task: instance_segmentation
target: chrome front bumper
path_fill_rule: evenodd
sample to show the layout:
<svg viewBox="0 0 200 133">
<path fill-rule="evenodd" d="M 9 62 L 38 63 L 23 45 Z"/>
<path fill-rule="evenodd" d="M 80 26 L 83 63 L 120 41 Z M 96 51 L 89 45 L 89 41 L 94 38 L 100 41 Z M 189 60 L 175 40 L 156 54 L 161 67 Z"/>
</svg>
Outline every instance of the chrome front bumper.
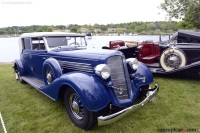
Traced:
<svg viewBox="0 0 200 133">
<path fill-rule="evenodd" d="M 159 90 L 159 89 L 158 85 L 155 85 L 155 89 L 154 87 L 153 91 L 149 91 L 146 98 L 141 102 L 137 104 L 133 105 L 122 110 L 113 114 L 106 116 L 99 116 L 98 119 L 98 124 L 99 126 L 104 125 L 106 125 L 116 121 L 120 119 L 124 116 L 127 115 L 132 112 L 138 108 L 142 107 L 143 106 L 150 101 L 154 102 L 153 101 L 155 100 L 155 96 Z"/>
</svg>

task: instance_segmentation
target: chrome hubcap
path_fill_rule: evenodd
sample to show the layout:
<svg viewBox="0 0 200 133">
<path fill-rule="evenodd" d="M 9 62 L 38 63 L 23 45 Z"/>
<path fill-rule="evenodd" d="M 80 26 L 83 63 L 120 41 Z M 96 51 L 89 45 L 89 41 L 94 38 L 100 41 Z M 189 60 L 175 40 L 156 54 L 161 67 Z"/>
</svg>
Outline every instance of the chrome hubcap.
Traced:
<svg viewBox="0 0 200 133">
<path fill-rule="evenodd" d="M 170 54 L 165 57 L 165 63 L 168 67 L 175 68 L 176 68 L 180 67 L 182 61 L 180 57 L 179 56 L 179 55 L 172 53 L 174 54 Z"/>
<path fill-rule="evenodd" d="M 72 110 L 76 113 L 80 112 L 79 111 L 79 107 L 77 102 L 75 101 L 73 101 L 72 106 Z"/>
<path fill-rule="evenodd" d="M 54 79 L 52 70 L 48 67 L 46 71 L 46 73 L 47 83 L 50 84 L 53 80 Z"/>
<path fill-rule="evenodd" d="M 19 81 L 21 81 L 20 73 L 18 72 L 17 71 L 17 76 Z"/>
<path fill-rule="evenodd" d="M 50 73 L 48 73 L 47 76 L 47 81 L 49 85 L 52 81 L 52 77 Z"/>
<path fill-rule="evenodd" d="M 84 118 L 84 110 L 82 102 L 81 103 L 80 99 L 77 94 L 74 93 L 70 96 L 69 101 L 70 108 L 72 112 L 76 119 L 81 120 Z"/>
</svg>

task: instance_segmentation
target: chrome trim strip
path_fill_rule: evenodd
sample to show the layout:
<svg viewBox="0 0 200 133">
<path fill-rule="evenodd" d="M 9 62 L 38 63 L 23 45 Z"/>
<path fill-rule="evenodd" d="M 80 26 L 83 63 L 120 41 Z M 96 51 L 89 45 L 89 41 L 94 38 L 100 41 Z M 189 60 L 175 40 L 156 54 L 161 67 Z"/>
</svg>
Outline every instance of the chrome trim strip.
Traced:
<svg viewBox="0 0 200 133">
<path fill-rule="evenodd" d="M 85 63 L 72 62 L 67 61 L 63 61 L 57 60 L 61 63 L 74 64 L 86 65 L 91 66 L 91 64 Z"/>
<path fill-rule="evenodd" d="M 67 69 L 79 71 L 88 72 L 94 72 L 93 68 L 92 68 L 91 64 L 83 63 L 72 62 L 66 61 L 60 61 L 59 59 L 59 62 L 61 66 L 62 69 Z"/>
<path fill-rule="evenodd" d="M 67 69 L 79 71 L 88 72 L 95 72 L 91 70 L 86 70 L 75 68 L 65 68 Z"/>
<path fill-rule="evenodd" d="M 67 66 L 65 67 L 70 66 L 79 67 L 80 66 L 84 68 L 91 68 L 91 66 L 84 66 L 77 64 L 71 65 L 73 64 L 67 64 L 69 65 L 65 64 L 60 64 L 63 66 Z"/>
<path fill-rule="evenodd" d="M 80 65 L 79 66 L 67 65 L 62 65 L 62 67 L 70 68 L 74 68 L 87 69 L 92 69 L 92 67 L 84 67 Z"/>
<path fill-rule="evenodd" d="M 157 93 L 158 93 L 159 89 L 158 85 L 155 85 L 154 91 L 150 91 L 147 96 L 143 101 L 139 103 L 126 108 L 120 111 L 110 115 L 106 116 L 99 116 L 98 119 L 98 124 L 99 126 L 104 125 L 106 125 L 116 121 L 120 119 L 126 115 L 127 115 L 140 107 L 144 106 L 144 105 L 150 101 L 154 102 L 153 101 L 153 99 Z"/>
</svg>

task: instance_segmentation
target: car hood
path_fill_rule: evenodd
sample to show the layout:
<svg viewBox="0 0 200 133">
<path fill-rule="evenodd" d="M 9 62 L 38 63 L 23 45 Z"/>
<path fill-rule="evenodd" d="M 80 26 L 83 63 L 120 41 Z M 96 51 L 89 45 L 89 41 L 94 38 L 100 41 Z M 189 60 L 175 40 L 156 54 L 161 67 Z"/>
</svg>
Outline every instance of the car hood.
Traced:
<svg viewBox="0 0 200 133">
<path fill-rule="evenodd" d="M 61 50 L 51 51 L 50 54 L 54 55 L 52 56 L 66 57 L 79 59 L 86 60 L 90 59 L 91 60 L 103 60 L 111 56 L 119 55 L 123 54 L 121 52 L 113 50 L 93 49 L 81 49 L 77 50 Z"/>
</svg>

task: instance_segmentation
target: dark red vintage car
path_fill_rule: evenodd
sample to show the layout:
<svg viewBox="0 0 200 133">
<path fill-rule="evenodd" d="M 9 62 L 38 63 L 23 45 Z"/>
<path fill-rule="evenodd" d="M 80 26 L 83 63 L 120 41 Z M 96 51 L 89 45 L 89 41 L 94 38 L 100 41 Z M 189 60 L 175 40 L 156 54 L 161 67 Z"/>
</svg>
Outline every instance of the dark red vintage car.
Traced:
<svg viewBox="0 0 200 133">
<path fill-rule="evenodd" d="M 116 46 L 119 51 L 123 52 L 126 58 L 134 57 L 148 66 L 153 73 L 169 73 L 180 72 L 184 70 L 191 70 L 195 72 L 195 75 L 196 74 L 200 76 L 200 32 L 196 31 L 180 30 L 179 31 L 172 35 L 170 39 L 166 41 L 161 40 L 157 43 L 146 41 L 139 43 L 133 42 L 115 41 L 111 41 L 110 44 L 109 48 L 113 50 Z M 130 44 L 132 43 L 133 45 Z M 123 47 L 118 47 L 121 46 Z"/>
</svg>

